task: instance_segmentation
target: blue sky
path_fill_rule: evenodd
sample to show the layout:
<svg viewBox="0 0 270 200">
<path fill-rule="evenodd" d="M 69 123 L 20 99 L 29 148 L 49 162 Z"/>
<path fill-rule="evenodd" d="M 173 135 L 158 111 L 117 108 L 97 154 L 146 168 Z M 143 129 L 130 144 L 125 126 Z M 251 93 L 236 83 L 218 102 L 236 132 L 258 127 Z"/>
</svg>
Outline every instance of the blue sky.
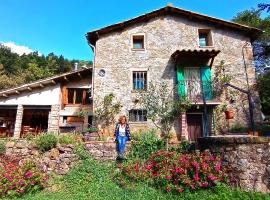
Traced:
<svg viewBox="0 0 270 200">
<path fill-rule="evenodd" d="M 252 7 L 257 7 L 257 4 L 262 2 L 269 3 L 269 0 L 173 0 L 170 1 L 160 0 L 71 0 L 0 0 L 0 42 L 12 42 L 16 45 L 20 45 L 40 52 L 46 54 L 53 52 L 58 55 L 63 55 L 70 59 L 77 59 L 92 60 L 92 52 L 87 43 L 85 37 L 86 32 L 125 20 L 165 6 L 169 3 L 173 3 L 174 6 L 198 12 L 227 20 L 230 20 L 236 13 Z"/>
</svg>

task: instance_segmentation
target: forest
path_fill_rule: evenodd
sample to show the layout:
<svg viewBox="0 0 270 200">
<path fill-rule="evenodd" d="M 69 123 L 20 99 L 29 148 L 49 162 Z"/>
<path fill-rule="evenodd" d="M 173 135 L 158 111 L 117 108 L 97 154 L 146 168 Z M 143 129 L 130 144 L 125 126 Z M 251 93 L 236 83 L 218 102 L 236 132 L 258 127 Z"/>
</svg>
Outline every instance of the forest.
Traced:
<svg viewBox="0 0 270 200">
<path fill-rule="evenodd" d="M 34 52 L 29 54 L 18 55 L 17 53 L 13 53 L 10 48 L 0 44 L 0 90 L 6 89 L 26 83 L 32 82 L 41 79 L 46 78 L 50 76 L 56 75 L 70 71 L 74 68 L 75 63 L 78 63 L 78 68 L 79 68 L 85 65 L 88 67 L 92 65 L 91 61 L 76 60 L 72 60 L 66 59 L 63 55 L 58 56 L 53 53 L 49 53 L 47 56 L 41 55 L 40 56 L 38 52 Z"/>
</svg>

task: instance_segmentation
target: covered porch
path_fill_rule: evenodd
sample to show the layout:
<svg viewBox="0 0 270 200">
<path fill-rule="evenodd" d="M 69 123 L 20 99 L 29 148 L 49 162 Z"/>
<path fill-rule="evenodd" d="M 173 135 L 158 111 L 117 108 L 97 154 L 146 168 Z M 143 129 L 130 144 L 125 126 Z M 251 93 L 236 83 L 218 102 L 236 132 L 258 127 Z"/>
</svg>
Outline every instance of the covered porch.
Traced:
<svg viewBox="0 0 270 200">
<path fill-rule="evenodd" d="M 188 50 L 184 49 L 175 51 L 172 55 L 175 65 L 176 70 L 177 90 L 178 98 L 187 99 L 191 104 L 191 108 L 186 111 L 180 118 L 180 132 L 178 139 L 183 139 L 191 141 L 197 141 L 197 138 L 201 137 L 205 137 L 213 134 L 215 126 L 215 117 L 213 113 L 214 108 L 221 103 L 220 96 L 216 95 L 214 87 L 211 80 L 212 74 L 211 70 L 214 62 L 215 57 L 219 54 L 220 50 L 210 49 L 200 49 Z"/>
</svg>

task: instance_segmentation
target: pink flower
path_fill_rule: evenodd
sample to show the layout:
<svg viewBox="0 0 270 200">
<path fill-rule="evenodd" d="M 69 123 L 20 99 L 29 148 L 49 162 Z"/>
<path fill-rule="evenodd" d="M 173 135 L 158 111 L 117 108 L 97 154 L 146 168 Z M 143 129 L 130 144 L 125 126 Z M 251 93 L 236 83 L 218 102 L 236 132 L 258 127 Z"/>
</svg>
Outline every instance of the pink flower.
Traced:
<svg viewBox="0 0 270 200">
<path fill-rule="evenodd" d="M 209 175 L 208 178 L 209 180 L 213 181 L 217 179 L 218 178 L 212 175 Z"/>
<path fill-rule="evenodd" d="M 220 163 L 219 165 L 218 163 L 215 167 L 215 169 L 217 172 L 220 171 L 221 167 Z"/>
<path fill-rule="evenodd" d="M 168 185 L 166 188 L 167 193 L 168 191 L 169 193 L 171 189 Z"/>
<path fill-rule="evenodd" d="M 197 171 L 194 176 L 194 180 L 197 181 L 201 180 L 200 179 Z"/>
<path fill-rule="evenodd" d="M 26 179 L 30 179 L 28 178 L 32 177 L 33 173 L 31 171 L 27 171 L 24 176 L 25 178 Z"/>
<path fill-rule="evenodd" d="M 180 193 L 181 193 L 185 190 L 183 188 L 179 188 L 176 190 Z"/>
<path fill-rule="evenodd" d="M 199 166 L 199 164 L 195 161 L 190 163 L 197 169 Z"/>
<path fill-rule="evenodd" d="M 24 193 L 24 191 L 25 190 L 21 189 L 17 192 L 22 193 Z"/>
</svg>

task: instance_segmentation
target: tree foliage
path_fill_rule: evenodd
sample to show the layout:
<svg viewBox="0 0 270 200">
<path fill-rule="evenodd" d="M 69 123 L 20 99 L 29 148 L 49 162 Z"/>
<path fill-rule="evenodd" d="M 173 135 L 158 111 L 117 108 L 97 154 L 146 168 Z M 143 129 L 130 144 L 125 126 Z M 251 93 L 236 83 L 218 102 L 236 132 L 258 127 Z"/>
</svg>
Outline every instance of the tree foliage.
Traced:
<svg viewBox="0 0 270 200">
<path fill-rule="evenodd" d="M 260 96 L 262 106 L 262 110 L 265 114 L 270 115 L 270 72 L 265 73 L 267 74 L 263 74 L 258 77 L 257 84 L 258 89 Z"/>
<path fill-rule="evenodd" d="M 39 52 L 35 52 L 28 54 L 24 54 L 20 56 L 17 54 L 12 52 L 10 48 L 7 47 L 0 44 L 0 90 L 16 86 L 21 84 L 28 83 L 34 81 L 54 75 L 70 71 L 73 67 L 77 61 L 79 67 L 83 65 L 91 65 L 91 62 L 87 61 L 73 60 L 68 60 L 62 56 L 58 56 L 53 53 L 51 53 L 46 56 L 37 54 Z"/>
<path fill-rule="evenodd" d="M 181 113 L 187 111 L 185 110 L 191 106 L 190 101 L 185 98 L 180 98 L 175 96 L 176 92 L 176 88 L 170 89 L 166 83 L 154 84 L 150 82 L 148 90 L 145 94 L 145 92 L 140 94 L 140 102 L 143 107 L 147 112 L 147 118 L 151 120 L 160 131 L 165 138 L 168 138 L 173 125 L 175 121 Z"/>
<path fill-rule="evenodd" d="M 261 29 L 263 32 L 257 40 L 253 42 L 254 52 L 255 61 L 256 67 L 258 71 L 262 71 L 266 64 L 270 64 L 270 15 L 268 14 L 267 16 L 263 18 L 262 13 L 266 10 L 268 13 L 270 4 L 259 4 L 257 9 L 251 8 L 253 9 L 246 10 L 237 14 L 232 20 L 233 21 L 242 24 Z"/>
</svg>

